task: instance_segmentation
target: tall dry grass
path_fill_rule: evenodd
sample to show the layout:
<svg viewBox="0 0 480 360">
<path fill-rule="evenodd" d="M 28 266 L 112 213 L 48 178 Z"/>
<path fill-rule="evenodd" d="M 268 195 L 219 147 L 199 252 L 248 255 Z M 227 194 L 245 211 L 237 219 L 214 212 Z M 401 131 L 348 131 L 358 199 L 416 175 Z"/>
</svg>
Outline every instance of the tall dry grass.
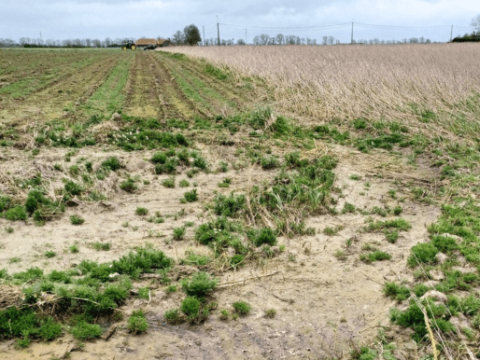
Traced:
<svg viewBox="0 0 480 360">
<path fill-rule="evenodd" d="M 171 52 L 180 52 L 191 56 L 204 58 L 216 65 L 225 65 L 244 74 L 264 77 L 274 90 L 276 100 L 283 111 L 287 111 L 321 120 L 353 118 L 359 117 L 395 119 L 407 119 L 418 115 L 418 111 L 413 111 L 410 104 L 418 104 L 420 108 L 435 111 L 449 111 L 472 94 L 480 92 L 480 47 L 476 44 L 434 44 L 430 45 L 364 46 L 280 46 L 190 47 L 177 47 L 164 49 Z"/>
</svg>

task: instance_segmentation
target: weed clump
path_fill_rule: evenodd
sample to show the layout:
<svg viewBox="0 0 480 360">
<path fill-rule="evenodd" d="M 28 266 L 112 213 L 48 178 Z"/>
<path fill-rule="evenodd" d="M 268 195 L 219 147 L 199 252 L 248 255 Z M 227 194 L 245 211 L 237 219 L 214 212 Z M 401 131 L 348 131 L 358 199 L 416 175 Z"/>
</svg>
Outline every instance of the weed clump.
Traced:
<svg viewBox="0 0 480 360">
<path fill-rule="evenodd" d="M 193 321 L 197 319 L 199 317 L 200 311 L 200 302 L 196 297 L 190 296 L 189 296 L 182 301 L 180 309 L 185 315 L 189 321 Z"/>
<path fill-rule="evenodd" d="M 395 298 L 398 301 L 402 301 L 407 299 L 410 295 L 410 290 L 406 287 L 402 285 L 399 285 L 394 282 L 386 282 L 383 289 L 384 294 L 387 296 Z"/>
<path fill-rule="evenodd" d="M 432 264 L 436 262 L 435 258 L 439 250 L 431 243 L 420 243 L 411 248 L 411 254 L 407 261 L 408 265 L 412 267 L 422 264 Z"/>
<path fill-rule="evenodd" d="M 118 260 L 112 262 L 111 273 L 116 273 L 128 275 L 134 278 L 138 278 L 140 274 L 151 272 L 155 269 L 162 270 L 170 268 L 173 264 L 173 260 L 169 258 L 162 252 L 154 249 L 146 248 L 138 248 L 135 253 L 131 252 Z"/>
<path fill-rule="evenodd" d="M 122 165 L 118 159 L 117 157 L 113 156 L 114 157 L 110 157 L 102 162 L 102 167 L 107 168 L 113 171 L 115 171 L 121 168 L 122 166 Z"/>
<path fill-rule="evenodd" d="M 368 254 L 361 254 L 360 256 L 360 260 L 365 261 L 363 262 L 370 263 L 375 261 L 379 261 L 390 260 L 392 257 L 389 253 L 378 250 Z"/>
<path fill-rule="evenodd" d="M 92 340 L 101 336 L 102 334 L 102 330 L 99 325 L 95 324 L 90 324 L 85 321 L 81 321 L 78 323 L 72 328 L 71 332 L 75 339 L 82 341 L 91 340 Z"/>
<path fill-rule="evenodd" d="M 154 164 L 165 164 L 167 160 L 167 155 L 163 152 L 159 152 L 157 153 L 156 153 L 152 156 L 151 161 Z"/>
<path fill-rule="evenodd" d="M 173 229 L 173 239 L 176 240 L 181 240 L 183 239 L 185 235 L 186 229 L 185 227 L 178 227 Z"/>
<path fill-rule="evenodd" d="M 83 218 L 77 215 L 73 215 L 71 216 L 70 217 L 70 221 L 72 225 L 80 225 L 84 223 L 86 221 Z"/>
<path fill-rule="evenodd" d="M 180 318 L 180 315 L 178 309 L 171 309 L 173 310 L 169 310 L 164 313 L 164 317 L 167 323 L 174 324 L 178 322 Z"/>
<path fill-rule="evenodd" d="M 171 178 L 163 180 L 162 183 L 163 186 L 167 188 L 175 188 L 175 179 L 176 178 L 172 177 Z"/>
<path fill-rule="evenodd" d="M 123 190 L 129 193 L 132 193 L 138 189 L 138 187 L 136 184 L 134 179 L 129 177 L 128 179 L 121 182 L 120 187 Z"/>
<path fill-rule="evenodd" d="M 279 161 L 277 157 L 273 156 L 266 156 L 268 157 L 263 157 L 260 162 L 263 169 L 268 170 L 276 168 L 279 166 Z"/>
<path fill-rule="evenodd" d="M 71 195 L 74 196 L 78 196 L 82 194 L 84 190 L 81 185 L 78 184 L 72 181 L 67 181 L 65 184 L 64 188 L 66 193 Z"/>
<path fill-rule="evenodd" d="M 27 218 L 27 213 L 24 207 L 20 206 L 16 206 L 9 209 L 5 212 L 5 218 L 10 221 L 25 221 Z"/>
<path fill-rule="evenodd" d="M 141 216 L 146 216 L 148 214 L 149 210 L 143 207 L 137 207 L 135 213 L 136 215 Z"/>
<path fill-rule="evenodd" d="M 398 232 L 394 230 L 390 231 L 386 230 L 385 233 L 386 240 L 391 243 L 396 243 L 399 237 Z"/>
<path fill-rule="evenodd" d="M 52 258 L 56 256 L 56 252 L 54 251 L 47 251 L 44 253 L 45 257 L 50 258 Z"/>
<path fill-rule="evenodd" d="M 432 299 L 424 299 L 420 304 L 413 300 L 411 300 L 408 310 L 402 311 L 393 308 L 390 313 L 390 321 L 403 327 L 410 327 L 414 332 L 411 337 L 417 342 L 421 342 L 428 333 L 427 327 L 425 324 L 424 311 L 425 311 L 431 323 L 430 326 L 433 328 L 437 328 L 443 333 L 450 333 L 456 331 L 454 326 L 447 320 L 450 316 L 449 312 L 446 306 L 442 304 L 435 304 Z"/>
<path fill-rule="evenodd" d="M 190 185 L 190 184 L 187 180 L 183 179 L 182 179 L 179 184 L 180 187 L 182 188 L 189 187 Z"/>
<path fill-rule="evenodd" d="M 131 332 L 135 334 L 138 334 L 146 332 L 148 328 L 148 323 L 142 310 L 137 310 L 139 311 L 134 311 L 128 320 L 127 325 L 127 329 Z"/>
<path fill-rule="evenodd" d="M 273 309 L 269 309 L 265 310 L 265 317 L 270 318 L 274 318 L 276 315 L 276 310 L 272 308 Z"/>
<path fill-rule="evenodd" d="M 218 194 L 215 199 L 213 209 L 216 215 L 221 216 L 233 217 L 235 215 L 240 211 L 245 208 L 246 204 L 246 199 L 244 195 L 238 195 L 230 194 L 228 197 L 224 195 Z"/>
<path fill-rule="evenodd" d="M 186 202 L 194 202 L 198 200 L 197 189 L 193 189 L 192 191 L 184 193 L 184 198 Z"/>
<path fill-rule="evenodd" d="M 251 310 L 251 305 L 248 303 L 244 301 L 240 301 L 233 303 L 233 305 L 232 305 L 234 309 L 239 315 L 244 316 L 248 314 Z"/>
<path fill-rule="evenodd" d="M 263 228 L 261 229 L 252 229 L 248 231 L 247 230 L 247 235 L 251 241 L 255 244 L 255 246 L 259 247 L 265 244 L 272 246 L 276 245 L 277 241 L 276 234 L 271 228 Z"/>
<path fill-rule="evenodd" d="M 93 243 L 93 248 L 97 251 L 109 251 L 111 248 L 111 243 L 108 243 L 97 242 Z"/>
<path fill-rule="evenodd" d="M 208 295 L 215 290 L 218 284 L 218 280 L 212 277 L 205 272 L 196 272 L 190 280 L 186 279 L 181 282 L 183 291 L 189 296 L 204 297 Z"/>
<path fill-rule="evenodd" d="M 365 231 L 369 232 L 373 232 L 385 229 L 397 229 L 400 231 L 406 231 L 411 229 L 411 225 L 405 220 L 400 218 L 400 219 L 391 220 L 383 221 L 371 221 L 365 229 Z"/>
</svg>

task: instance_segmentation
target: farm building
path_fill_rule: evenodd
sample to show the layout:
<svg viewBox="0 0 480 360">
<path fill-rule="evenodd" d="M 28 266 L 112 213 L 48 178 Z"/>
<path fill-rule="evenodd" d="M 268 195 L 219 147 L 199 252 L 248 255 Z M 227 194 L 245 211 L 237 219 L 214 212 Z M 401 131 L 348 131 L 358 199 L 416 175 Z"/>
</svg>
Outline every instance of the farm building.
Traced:
<svg viewBox="0 0 480 360">
<path fill-rule="evenodd" d="M 157 42 L 157 47 L 166 47 L 171 45 L 171 41 L 168 39 L 158 39 Z"/>
<path fill-rule="evenodd" d="M 165 47 L 171 45 L 171 43 L 169 39 L 161 39 L 145 38 L 141 38 L 135 42 L 135 46 L 138 48 L 144 49 L 146 48 L 151 49 L 159 47 Z"/>
<path fill-rule="evenodd" d="M 135 46 L 138 48 L 142 48 L 151 47 L 156 48 L 157 46 L 157 40 L 152 38 L 153 39 L 145 38 L 138 39 L 140 40 L 135 41 Z"/>
</svg>

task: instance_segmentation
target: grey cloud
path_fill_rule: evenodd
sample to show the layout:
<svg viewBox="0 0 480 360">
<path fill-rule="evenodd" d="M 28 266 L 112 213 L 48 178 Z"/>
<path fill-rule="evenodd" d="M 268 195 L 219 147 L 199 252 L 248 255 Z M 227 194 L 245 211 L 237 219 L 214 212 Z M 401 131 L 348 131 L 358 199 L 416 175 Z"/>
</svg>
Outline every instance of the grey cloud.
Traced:
<svg viewBox="0 0 480 360">
<path fill-rule="evenodd" d="M 37 0 L 7 1 L 3 0 L 0 10 L 0 37 L 17 39 L 23 36 L 38 37 L 41 30 L 43 37 L 61 39 L 83 37 L 96 38 L 133 36 L 168 36 L 187 25 L 193 23 L 200 27 L 205 24 L 207 38 L 216 35 L 215 23 L 217 14 L 222 23 L 255 26 L 295 27 L 331 23 L 360 22 L 405 25 L 436 25 L 444 23 L 456 23 L 462 25 L 469 25 L 470 19 L 480 11 L 476 0 L 336 0 L 244 0 L 240 1 L 200 0 L 55 0 Z M 244 29 L 221 27 L 222 35 L 226 38 L 238 38 L 244 36 Z M 342 39 L 348 39 L 349 33 L 348 29 L 334 29 L 331 34 Z M 301 36 L 321 37 L 325 31 L 296 31 Z M 391 37 L 409 36 L 407 34 L 389 31 L 387 35 Z M 261 30 L 249 29 L 249 37 L 258 34 Z M 359 28 L 359 36 L 373 36 L 371 31 L 362 33 Z M 273 35 L 278 30 L 264 30 Z M 378 33 L 377 37 L 381 37 L 383 33 Z"/>
</svg>

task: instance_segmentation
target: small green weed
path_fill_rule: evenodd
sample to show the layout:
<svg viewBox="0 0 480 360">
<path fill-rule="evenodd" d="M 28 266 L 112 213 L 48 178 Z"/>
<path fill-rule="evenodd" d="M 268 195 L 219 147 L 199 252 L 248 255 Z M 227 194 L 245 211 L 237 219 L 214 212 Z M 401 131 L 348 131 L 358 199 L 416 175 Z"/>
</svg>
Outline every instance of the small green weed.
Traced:
<svg viewBox="0 0 480 360">
<path fill-rule="evenodd" d="M 70 221 L 72 225 L 80 225 L 84 223 L 86 221 L 83 218 L 77 215 L 73 215 L 71 216 L 70 217 Z"/>
<path fill-rule="evenodd" d="M 180 187 L 182 188 L 189 187 L 190 185 L 190 184 L 187 180 L 183 179 L 182 179 L 179 184 Z"/>
<path fill-rule="evenodd" d="M 392 257 L 389 253 L 378 250 L 368 254 L 361 254 L 360 256 L 360 260 L 369 263 L 376 261 L 379 261 L 390 260 Z"/>
<path fill-rule="evenodd" d="M 128 320 L 127 325 L 127 329 L 131 332 L 135 334 L 138 334 L 146 332 L 148 328 L 148 323 L 142 310 L 136 310 L 138 311 L 134 311 Z"/>
<path fill-rule="evenodd" d="M 173 229 L 173 239 L 176 240 L 181 240 L 183 239 L 185 235 L 186 229 L 185 227 L 178 227 Z"/>
<path fill-rule="evenodd" d="M 97 251 L 109 251 L 111 248 L 111 243 L 107 242 L 106 243 L 100 242 L 97 242 L 93 243 L 93 248 Z"/>
<path fill-rule="evenodd" d="M 162 185 L 167 188 L 175 188 L 175 178 L 173 177 L 166 179 L 162 181 Z"/>
<path fill-rule="evenodd" d="M 174 324 L 178 322 L 179 322 L 180 316 L 178 309 L 171 309 L 173 310 L 169 310 L 164 313 L 164 317 L 167 323 Z"/>
<path fill-rule="evenodd" d="M 232 304 L 232 305 L 234 309 L 239 315 L 244 316 L 251 312 L 251 305 L 248 303 L 244 301 L 239 301 Z"/>
<path fill-rule="evenodd" d="M 272 308 L 273 309 L 269 309 L 265 310 L 265 317 L 268 318 L 274 318 L 276 315 L 276 310 Z"/>
<path fill-rule="evenodd" d="M 276 245 L 277 241 L 277 239 L 275 231 L 270 228 L 263 228 L 261 229 L 251 229 L 247 231 L 247 235 L 250 240 L 255 244 L 255 246 L 259 247 L 265 244 L 272 246 Z"/>
<path fill-rule="evenodd" d="M 182 301 L 180 309 L 185 315 L 189 321 L 193 321 L 197 319 L 199 317 L 200 313 L 200 302 L 196 297 L 190 296 L 188 297 L 187 297 Z"/>
<path fill-rule="evenodd" d="M 56 256 L 56 252 L 54 251 L 53 251 L 49 250 L 51 251 L 46 251 L 44 254 L 44 256 L 48 258 L 52 258 Z"/>
<path fill-rule="evenodd" d="M 113 171 L 115 171 L 121 168 L 122 166 L 122 165 L 118 159 L 118 158 L 114 156 L 112 157 L 111 157 L 102 162 L 102 167 L 107 168 Z"/>
<path fill-rule="evenodd" d="M 135 214 L 139 216 L 146 216 L 149 212 L 149 210 L 143 207 L 137 207 L 135 211 Z"/>
<path fill-rule="evenodd" d="M 132 193 L 138 189 L 138 187 L 136 184 L 134 179 L 129 177 L 128 179 L 121 182 L 120 187 L 123 190 L 129 193 Z"/>
<path fill-rule="evenodd" d="M 90 324 L 84 321 L 82 321 L 77 324 L 71 329 L 71 332 L 75 339 L 82 341 L 91 340 L 92 340 L 101 336 L 102 334 L 102 330 L 99 325 L 95 324 Z"/>
<path fill-rule="evenodd" d="M 198 200 L 197 189 L 193 189 L 192 191 L 184 193 L 184 197 L 185 201 L 190 202 L 194 202 Z"/>
<path fill-rule="evenodd" d="M 196 272 L 190 280 L 186 279 L 181 282 L 183 291 L 189 296 L 204 297 L 210 294 L 217 286 L 218 280 L 212 277 L 205 272 Z"/>
</svg>

